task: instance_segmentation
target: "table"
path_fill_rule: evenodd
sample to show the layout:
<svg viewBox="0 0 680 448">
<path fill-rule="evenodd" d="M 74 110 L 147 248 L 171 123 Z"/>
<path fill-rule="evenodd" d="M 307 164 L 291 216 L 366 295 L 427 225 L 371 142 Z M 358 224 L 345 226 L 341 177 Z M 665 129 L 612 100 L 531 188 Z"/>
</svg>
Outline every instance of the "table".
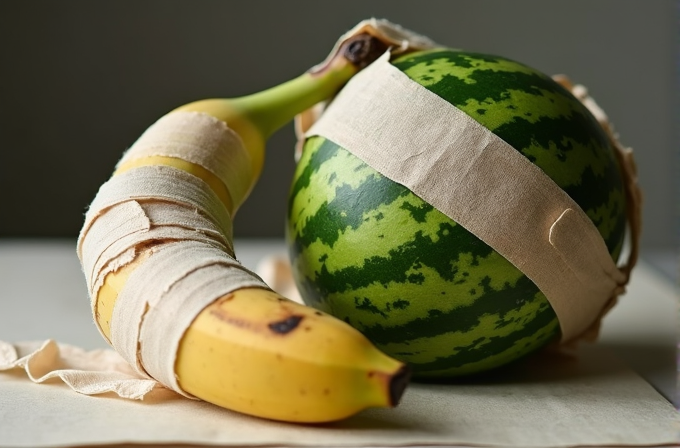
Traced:
<svg viewBox="0 0 680 448">
<path fill-rule="evenodd" d="M 92 324 L 84 278 L 75 251 L 75 240 L 0 240 L 0 340 L 7 341 L 53 339 L 88 349 L 102 348 L 107 346 Z M 670 400 L 676 400 L 676 349 L 678 320 L 677 287 L 649 262 L 643 259 L 637 267 L 627 295 L 622 296 L 619 303 L 604 321 L 600 343 L 608 346 Z M 236 254 L 243 264 L 253 269 L 265 255 L 286 253 L 283 240 L 235 240 Z M 655 259 L 669 259 L 667 253 Z"/>
<path fill-rule="evenodd" d="M 52 339 L 88 349 L 103 348 L 107 346 L 92 323 L 85 283 L 75 251 L 75 240 L 0 240 L 0 340 L 11 341 Z M 655 266 L 659 259 L 648 260 L 643 259 L 636 268 L 627 293 L 604 320 L 599 344 L 615 355 L 634 370 L 670 401 L 676 401 L 676 355 L 678 306 L 678 287 Z M 285 253 L 284 241 L 279 240 L 235 240 L 236 254 L 243 264 L 254 270 L 262 258 L 268 255 Z M 666 253 L 662 258 L 669 259 Z"/>
</svg>

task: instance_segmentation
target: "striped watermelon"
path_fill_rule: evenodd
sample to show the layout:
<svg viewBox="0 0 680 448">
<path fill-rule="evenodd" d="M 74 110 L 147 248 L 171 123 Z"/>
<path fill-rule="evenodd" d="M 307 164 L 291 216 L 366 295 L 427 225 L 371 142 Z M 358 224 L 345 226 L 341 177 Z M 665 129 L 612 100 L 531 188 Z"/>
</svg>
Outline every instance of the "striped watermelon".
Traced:
<svg viewBox="0 0 680 448">
<path fill-rule="evenodd" d="M 559 337 L 559 323 L 547 299 L 526 276 L 486 244 L 401 185 L 387 179 L 336 143 L 317 136 L 306 140 L 303 154 L 297 168 L 290 194 L 287 237 L 295 279 L 305 303 L 339 317 L 358 329 L 386 353 L 412 365 L 416 377 L 454 377 L 492 369 L 527 355 Z M 504 58 L 474 53 L 440 49 L 404 55 L 392 63 L 410 78 L 468 114 L 537 165 L 583 208 L 603 237 L 613 259 L 617 259 L 622 245 L 625 226 L 625 199 L 619 168 L 609 141 L 595 119 L 581 103 L 549 77 L 529 67 Z"/>
</svg>

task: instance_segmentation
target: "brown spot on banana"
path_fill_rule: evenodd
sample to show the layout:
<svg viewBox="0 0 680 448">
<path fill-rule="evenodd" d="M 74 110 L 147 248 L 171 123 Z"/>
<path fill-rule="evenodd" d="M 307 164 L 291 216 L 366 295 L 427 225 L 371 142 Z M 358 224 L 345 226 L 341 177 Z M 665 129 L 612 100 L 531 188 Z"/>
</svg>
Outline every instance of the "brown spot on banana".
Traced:
<svg viewBox="0 0 680 448">
<path fill-rule="evenodd" d="M 305 316 L 297 315 L 293 315 L 281 320 L 269 323 L 268 326 L 271 331 L 277 334 L 284 335 L 289 333 L 298 327 L 298 326 Z"/>
<path fill-rule="evenodd" d="M 240 311 L 230 309 L 227 303 L 236 299 L 236 293 L 232 293 L 222 296 L 217 300 L 205 310 L 212 316 L 225 324 L 255 333 L 258 333 L 277 337 L 286 335 L 294 331 L 307 316 L 297 313 L 284 302 L 278 302 L 279 306 L 277 311 L 267 319 L 262 319 L 247 313 L 245 314 Z M 310 325 L 304 325 L 308 332 L 311 330 Z M 268 300 L 265 296 L 262 300 Z"/>
</svg>

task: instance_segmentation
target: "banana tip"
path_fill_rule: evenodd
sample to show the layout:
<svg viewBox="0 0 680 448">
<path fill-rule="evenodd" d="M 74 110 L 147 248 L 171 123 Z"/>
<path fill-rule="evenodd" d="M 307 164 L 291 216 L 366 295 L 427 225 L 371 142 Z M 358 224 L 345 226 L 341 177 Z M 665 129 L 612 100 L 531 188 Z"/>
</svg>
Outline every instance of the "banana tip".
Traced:
<svg viewBox="0 0 680 448">
<path fill-rule="evenodd" d="M 392 377 L 389 384 L 390 406 L 394 407 L 398 405 L 405 390 L 410 381 L 412 372 L 410 367 L 404 363 Z"/>
</svg>

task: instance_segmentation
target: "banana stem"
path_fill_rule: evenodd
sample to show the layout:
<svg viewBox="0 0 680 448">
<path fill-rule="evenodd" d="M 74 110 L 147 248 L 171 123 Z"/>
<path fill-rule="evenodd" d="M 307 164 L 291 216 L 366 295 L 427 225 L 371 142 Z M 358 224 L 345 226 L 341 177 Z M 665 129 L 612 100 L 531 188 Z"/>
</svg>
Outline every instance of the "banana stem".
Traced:
<svg viewBox="0 0 680 448">
<path fill-rule="evenodd" d="M 264 91 L 232 100 L 232 106 L 244 114 L 258 129 L 265 140 L 291 120 L 294 116 L 331 97 L 353 76 L 360 70 L 375 60 L 387 50 L 387 44 L 376 37 L 366 33 L 362 33 L 349 38 L 335 53 L 331 55 L 325 64 L 290 81 Z"/>
<path fill-rule="evenodd" d="M 262 136 L 266 139 L 289 122 L 297 114 L 332 96 L 336 92 L 358 71 L 357 67 L 345 59 L 339 57 L 336 62 L 329 65 L 324 71 L 315 73 L 306 73 L 294 79 L 264 91 L 231 100 L 231 106 L 248 117 L 249 121 L 257 127 Z"/>
<path fill-rule="evenodd" d="M 172 112 L 198 112 L 208 114 L 224 122 L 240 136 L 250 156 L 252 177 L 249 181 L 251 185 L 243 191 L 249 191 L 255 183 L 261 172 L 264 161 L 265 143 L 270 136 L 289 122 L 298 114 L 331 97 L 357 72 L 375 60 L 387 50 L 387 45 L 378 38 L 365 33 L 348 38 L 326 61 L 323 65 L 292 80 L 258 93 L 235 98 L 217 98 L 201 100 L 181 106 Z M 231 191 L 232 199 L 230 203 L 235 211 L 248 194 L 235 197 Z M 233 167 L 238 170 L 244 167 Z"/>
</svg>

